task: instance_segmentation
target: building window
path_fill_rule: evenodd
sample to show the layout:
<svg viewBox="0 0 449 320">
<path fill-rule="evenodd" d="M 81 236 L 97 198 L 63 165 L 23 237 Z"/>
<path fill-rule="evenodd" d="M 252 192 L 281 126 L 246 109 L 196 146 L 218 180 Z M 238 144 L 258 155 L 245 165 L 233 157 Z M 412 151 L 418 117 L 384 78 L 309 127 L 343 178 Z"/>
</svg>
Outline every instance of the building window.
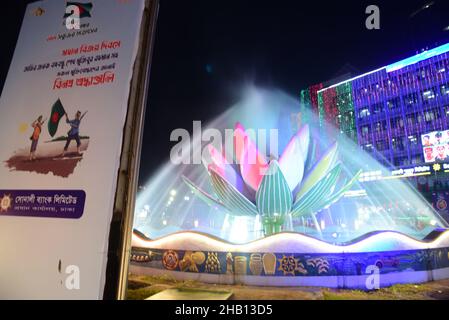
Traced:
<svg viewBox="0 0 449 320">
<path fill-rule="evenodd" d="M 445 115 L 448 119 L 449 117 L 449 105 L 445 105 L 447 106 L 444 106 L 444 109 Z"/>
<path fill-rule="evenodd" d="M 435 66 L 436 69 L 438 74 L 443 75 L 444 75 L 447 70 L 448 66 L 448 59 L 444 59 L 444 60 L 439 61 Z"/>
<path fill-rule="evenodd" d="M 394 129 L 403 128 L 404 126 L 404 122 L 402 118 L 403 117 L 397 117 L 392 119 L 391 120 L 391 128 Z"/>
<path fill-rule="evenodd" d="M 414 127 L 416 123 L 416 118 L 415 114 L 411 114 L 406 116 L 407 126 L 410 127 Z"/>
<path fill-rule="evenodd" d="M 376 141 L 376 150 L 379 151 L 384 151 L 388 149 L 388 145 L 387 141 L 383 140 L 378 140 L 380 141 Z"/>
<path fill-rule="evenodd" d="M 378 132 L 378 133 L 386 130 L 386 121 L 379 121 L 374 124 L 375 131 Z"/>
<path fill-rule="evenodd" d="M 419 144 L 418 139 L 416 135 L 410 135 L 408 138 L 409 141 L 411 146 L 418 146 Z"/>
<path fill-rule="evenodd" d="M 433 88 L 426 90 L 422 92 L 422 96 L 423 102 L 424 104 L 429 103 L 435 100 L 436 96 L 436 90 Z"/>
<path fill-rule="evenodd" d="M 370 153 L 371 152 L 373 151 L 373 145 L 371 144 L 367 144 L 362 146 L 363 150 L 364 150 Z"/>
<path fill-rule="evenodd" d="M 369 125 L 366 125 L 361 127 L 361 132 L 362 136 L 366 137 L 367 136 L 370 134 L 370 129 Z"/>
<path fill-rule="evenodd" d="M 398 109 L 400 106 L 400 100 L 399 98 L 395 98 L 387 101 L 387 105 L 390 111 L 391 110 Z"/>
<path fill-rule="evenodd" d="M 369 108 L 367 107 L 364 108 L 359 111 L 359 117 L 360 119 L 370 116 Z"/>
<path fill-rule="evenodd" d="M 420 155 L 418 156 L 416 156 L 412 157 L 411 162 L 413 164 L 418 164 L 423 162 Z"/>
<path fill-rule="evenodd" d="M 447 83 L 440 86 L 440 91 L 442 95 L 449 95 L 449 83 Z"/>
<path fill-rule="evenodd" d="M 383 103 L 380 103 L 373 105 L 373 113 L 375 114 L 379 114 L 384 111 L 384 107 Z"/>
<path fill-rule="evenodd" d="M 393 150 L 398 151 L 403 151 L 405 150 L 404 141 L 403 137 L 396 137 L 392 139 L 392 146 Z"/>
<path fill-rule="evenodd" d="M 396 167 L 400 167 L 403 166 L 408 165 L 410 164 L 407 157 L 396 157 L 398 158 L 394 158 L 394 164 Z"/>
<path fill-rule="evenodd" d="M 411 106 L 417 104 L 418 102 L 418 96 L 415 92 L 404 97 L 404 101 L 405 105 Z"/>
<path fill-rule="evenodd" d="M 425 111 L 424 114 L 425 120 L 427 124 L 428 124 L 440 118 L 440 113 L 438 109 L 433 109 L 431 110 Z"/>
<path fill-rule="evenodd" d="M 424 120 L 424 119 L 421 113 L 417 113 L 417 114 L 416 116 L 418 125 L 422 124 Z"/>
</svg>

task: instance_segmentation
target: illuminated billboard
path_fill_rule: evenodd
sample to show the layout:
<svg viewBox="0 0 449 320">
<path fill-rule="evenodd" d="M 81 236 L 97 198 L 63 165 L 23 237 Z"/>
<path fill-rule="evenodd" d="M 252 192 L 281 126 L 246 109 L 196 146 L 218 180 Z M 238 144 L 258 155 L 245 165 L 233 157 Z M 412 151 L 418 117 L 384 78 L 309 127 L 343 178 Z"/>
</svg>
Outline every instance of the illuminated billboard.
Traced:
<svg viewBox="0 0 449 320">
<path fill-rule="evenodd" d="M 0 158 L 0 299 L 98 299 L 103 297 L 108 259 L 108 242 L 120 162 L 125 121 L 128 111 L 131 81 L 136 60 L 145 0 L 123 1 L 98 0 L 80 3 L 68 3 L 56 0 L 37 1 L 28 5 L 18 41 L 0 101 L 0 126 L 3 137 Z M 23 268 L 25 254 L 27 266 Z"/>
<path fill-rule="evenodd" d="M 421 137 L 422 144 L 424 157 L 426 163 L 437 162 L 449 161 L 449 129 L 444 131 L 435 131 L 430 133 L 424 134 Z"/>
</svg>

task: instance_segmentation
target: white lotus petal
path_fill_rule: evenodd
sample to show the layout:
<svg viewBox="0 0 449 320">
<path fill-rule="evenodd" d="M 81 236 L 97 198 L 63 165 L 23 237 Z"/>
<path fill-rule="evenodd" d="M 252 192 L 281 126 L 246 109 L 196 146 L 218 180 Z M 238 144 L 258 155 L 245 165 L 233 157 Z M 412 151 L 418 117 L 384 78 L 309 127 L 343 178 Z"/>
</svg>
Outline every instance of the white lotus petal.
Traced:
<svg viewBox="0 0 449 320">
<path fill-rule="evenodd" d="M 279 160 L 279 166 L 286 180 L 291 191 L 295 189 L 302 180 L 304 172 L 304 167 L 303 148 L 301 148 L 301 144 L 300 135 L 301 131 L 297 135 L 293 136 L 284 151 Z M 306 143 L 305 141 L 302 143 Z"/>
<path fill-rule="evenodd" d="M 305 163 L 306 158 L 307 160 L 310 140 L 310 130 L 308 125 L 306 123 L 299 131 L 296 135 L 298 137 L 299 143 L 302 153 L 302 157 Z"/>
</svg>

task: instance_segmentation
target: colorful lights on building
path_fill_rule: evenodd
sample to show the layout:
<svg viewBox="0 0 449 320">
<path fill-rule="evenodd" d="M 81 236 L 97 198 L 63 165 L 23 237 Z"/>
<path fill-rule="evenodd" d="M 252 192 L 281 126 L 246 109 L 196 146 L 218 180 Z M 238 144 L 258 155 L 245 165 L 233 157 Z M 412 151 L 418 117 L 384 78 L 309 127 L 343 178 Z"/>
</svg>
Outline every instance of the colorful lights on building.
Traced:
<svg viewBox="0 0 449 320">
<path fill-rule="evenodd" d="M 399 167 L 424 163 L 423 149 L 421 136 L 429 132 L 449 129 L 449 43 L 389 65 L 330 86 L 317 91 L 318 113 L 321 125 L 325 131 L 325 123 L 332 123 L 343 133 L 355 140 L 366 151 L 383 164 L 392 167 Z M 301 101 L 307 104 L 306 100 L 301 93 Z M 311 104 L 314 111 L 315 106 Z"/>
</svg>

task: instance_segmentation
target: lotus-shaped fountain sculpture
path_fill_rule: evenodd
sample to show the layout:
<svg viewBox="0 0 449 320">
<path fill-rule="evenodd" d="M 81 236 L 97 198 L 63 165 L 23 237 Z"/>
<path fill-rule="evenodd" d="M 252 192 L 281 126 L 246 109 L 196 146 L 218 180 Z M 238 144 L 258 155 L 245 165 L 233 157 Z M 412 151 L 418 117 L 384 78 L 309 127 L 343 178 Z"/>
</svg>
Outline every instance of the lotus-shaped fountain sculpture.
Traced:
<svg viewBox="0 0 449 320">
<path fill-rule="evenodd" d="M 217 197 L 211 195 L 202 190 L 186 177 L 182 178 L 194 194 L 210 205 L 221 207 L 234 216 L 261 216 L 265 235 L 281 232 L 286 216 L 298 217 L 307 214 L 311 215 L 337 201 L 347 192 L 358 178 L 360 171 L 348 181 L 347 179 L 342 183 L 338 183 L 342 168 L 342 164 L 337 161 L 337 145 L 336 141 L 314 164 L 315 151 L 309 152 L 312 147 L 309 128 L 306 124 L 292 137 L 279 159 L 267 160 L 265 156 L 259 152 L 255 144 L 250 138 L 241 124 L 237 122 L 234 132 L 234 155 L 237 165 L 232 164 L 227 161 L 224 155 L 210 144 L 208 148 L 212 161 L 208 166 L 211 183 Z M 336 191 L 337 184 L 341 185 Z"/>
</svg>

